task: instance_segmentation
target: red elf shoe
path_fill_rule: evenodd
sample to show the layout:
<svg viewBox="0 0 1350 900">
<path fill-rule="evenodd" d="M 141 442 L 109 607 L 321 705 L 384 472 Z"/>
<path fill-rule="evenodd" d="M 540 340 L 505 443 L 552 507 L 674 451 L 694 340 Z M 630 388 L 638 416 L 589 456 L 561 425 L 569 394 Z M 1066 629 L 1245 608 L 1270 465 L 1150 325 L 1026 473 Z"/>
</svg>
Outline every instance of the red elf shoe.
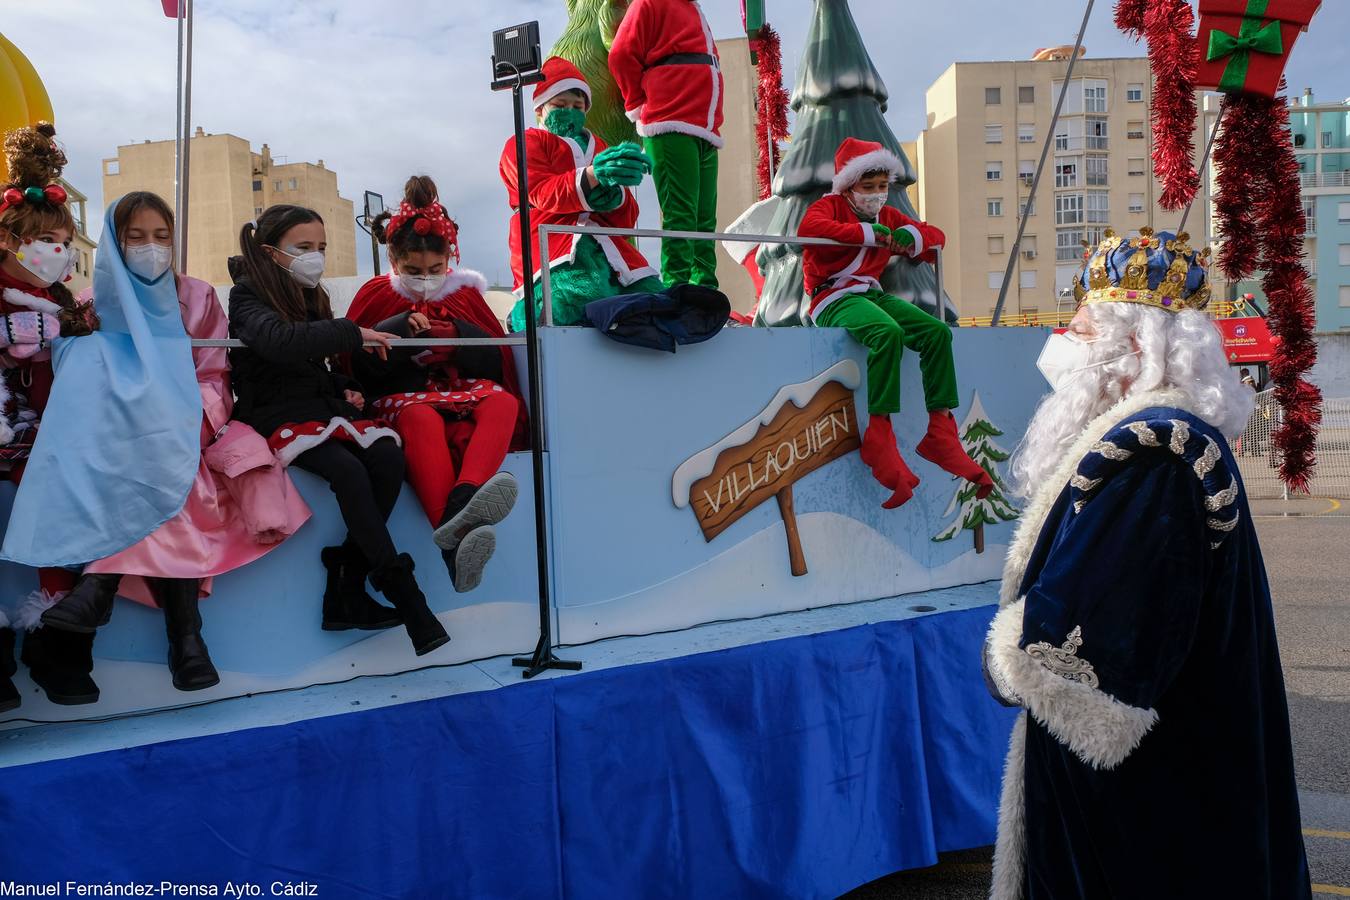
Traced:
<svg viewBox="0 0 1350 900">
<path fill-rule="evenodd" d="M 871 415 L 860 451 L 861 460 L 871 468 L 874 478 L 883 486 L 893 491 L 893 495 L 882 504 L 884 508 L 891 509 L 897 508 L 912 498 L 914 489 L 920 482 L 904 462 L 898 450 L 889 415 Z"/>
<path fill-rule="evenodd" d="M 916 449 L 920 456 L 952 474 L 978 485 L 976 499 L 985 499 L 992 491 L 995 485 L 990 475 L 970 457 L 960 439 L 955 419 L 949 411 L 932 411 L 930 415 L 929 430 Z"/>
</svg>

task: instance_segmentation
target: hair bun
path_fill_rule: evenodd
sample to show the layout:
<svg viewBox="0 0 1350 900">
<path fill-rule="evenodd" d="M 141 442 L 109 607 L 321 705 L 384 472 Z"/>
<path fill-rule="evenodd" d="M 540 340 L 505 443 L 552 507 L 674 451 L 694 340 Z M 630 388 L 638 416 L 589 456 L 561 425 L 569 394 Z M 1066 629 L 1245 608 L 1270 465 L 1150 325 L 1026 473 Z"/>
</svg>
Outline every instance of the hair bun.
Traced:
<svg viewBox="0 0 1350 900">
<path fill-rule="evenodd" d="M 438 200 L 438 189 L 432 178 L 425 175 L 414 175 L 409 178 L 405 185 L 404 201 L 415 209 L 428 207 Z"/>
<path fill-rule="evenodd" d="M 42 122 L 33 127 L 15 129 L 6 133 L 4 140 L 4 152 L 12 184 L 22 188 L 35 187 L 44 188 L 58 179 L 67 163 L 67 157 L 55 141 L 56 130 L 51 123 Z"/>
</svg>

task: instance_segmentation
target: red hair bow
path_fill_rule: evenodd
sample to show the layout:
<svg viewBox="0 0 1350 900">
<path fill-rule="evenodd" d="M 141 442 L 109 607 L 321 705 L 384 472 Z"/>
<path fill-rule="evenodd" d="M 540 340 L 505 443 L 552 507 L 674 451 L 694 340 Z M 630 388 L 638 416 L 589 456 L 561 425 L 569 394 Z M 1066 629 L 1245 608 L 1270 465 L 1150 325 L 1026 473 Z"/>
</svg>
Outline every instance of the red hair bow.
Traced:
<svg viewBox="0 0 1350 900">
<path fill-rule="evenodd" d="M 386 228 L 386 234 L 392 239 L 409 221 L 413 230 L 417 235 L 437 234 L 447 242 L 450 255 L 455 261 L 459 261 L 459 251 L 457 241 L 458 227 L 440 203 L 434 202 L 425 207 L 414 207 L 405 201 L 392 216 Z"/>
<path fill-rule="evenodd" d="M 26 201 L 33 203 L 49 202 L 54 205 L 62 205 L 66 203 L 68 198 L 67 192 L 59 184 L 51 184 L 44 188 L 39 188 L 35 186 L 22 190 L 12 187 L 4 191 L 0 198 L 0 213 L 12 207 L 16 207 Z"/>
</svg>

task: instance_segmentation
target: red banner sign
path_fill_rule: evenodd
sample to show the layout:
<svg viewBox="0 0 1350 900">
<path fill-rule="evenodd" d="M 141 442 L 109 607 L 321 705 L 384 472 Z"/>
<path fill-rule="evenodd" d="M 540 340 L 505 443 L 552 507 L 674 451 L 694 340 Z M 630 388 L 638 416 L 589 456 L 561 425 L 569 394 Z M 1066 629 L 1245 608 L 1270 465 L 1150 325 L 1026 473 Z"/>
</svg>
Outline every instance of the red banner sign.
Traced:
<svg viewBox="0 0 1350 900">
<path fill-rule="evenodd" d="M 1279 339 L 1271 335 L 1266 319 L 1259 317 L 1245 317 L 1215 320 L 1223 336 L 1225 354 L 1231 364 L 1252 363 L 1266 363 L 1272 358 Z"/>
<path fill-rule="evenodd" d="M 165 15 L 172 18 L 178 18 L 178 8 L 179 0 L 161 0 L 162 5 Z"/>
</svg>

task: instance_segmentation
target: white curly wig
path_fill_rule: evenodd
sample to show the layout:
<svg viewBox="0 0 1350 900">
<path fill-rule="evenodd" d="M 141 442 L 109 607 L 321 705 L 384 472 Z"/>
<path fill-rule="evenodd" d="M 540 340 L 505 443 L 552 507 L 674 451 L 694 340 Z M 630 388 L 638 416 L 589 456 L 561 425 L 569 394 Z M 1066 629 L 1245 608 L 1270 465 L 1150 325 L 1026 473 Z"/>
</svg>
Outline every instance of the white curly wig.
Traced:
<svg viewBox="0 0 1350 900">
<path fill-rule="evenodd" d="M 1077 374 L 1071 383 L 1042 400 L 1010 465 L 1016 494 L 1027 498 L 1059 465 L 1062 455 L 1092 420 L 1131 395 L 1162 389 L 1178 390 L 1186 396 L 1190 410 L 1232 439 L 1245 428 L 1254 407 L 1254 396 L 1227 363 L 1219 331 L 1204 313 L 1192 310 L 1174 313 L 1134 303 L 1099 303 L 1085 307 L 1084 314 L 1093 332 L 1088 367 Z"/>
</svg>

